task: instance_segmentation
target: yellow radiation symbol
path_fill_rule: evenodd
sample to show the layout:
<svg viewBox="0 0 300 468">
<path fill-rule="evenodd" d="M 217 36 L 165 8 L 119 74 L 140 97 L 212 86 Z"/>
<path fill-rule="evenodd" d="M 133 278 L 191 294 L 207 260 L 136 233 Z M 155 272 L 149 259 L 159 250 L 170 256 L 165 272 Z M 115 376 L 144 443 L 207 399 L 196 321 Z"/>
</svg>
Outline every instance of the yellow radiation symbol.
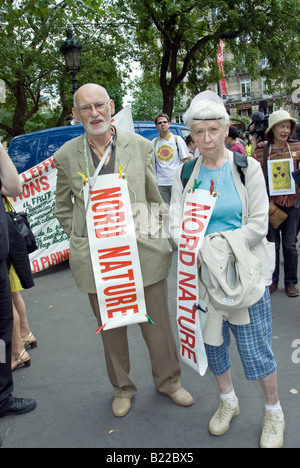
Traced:
<svg viewBox="0 0 300 468">
<path fill-rule="evenodd" d="M 281 163 L 275 162 L 271 164 L 273 180 L 273 186 L 274 190 L 279 190 L 290 189 L 291 187 L 291 181 L 290 166 L 289 161 L 284 161 Z"/>
<path fill-rule="evenodd" d="M 163 162 L 167 162 L 171 160 L 174 156 L 175 152 L 173 148 L 171 146 L 167 145 L 163 145 L 158 149 L 158 153 L 157 156 L 159 160 Z"/>
</svg>

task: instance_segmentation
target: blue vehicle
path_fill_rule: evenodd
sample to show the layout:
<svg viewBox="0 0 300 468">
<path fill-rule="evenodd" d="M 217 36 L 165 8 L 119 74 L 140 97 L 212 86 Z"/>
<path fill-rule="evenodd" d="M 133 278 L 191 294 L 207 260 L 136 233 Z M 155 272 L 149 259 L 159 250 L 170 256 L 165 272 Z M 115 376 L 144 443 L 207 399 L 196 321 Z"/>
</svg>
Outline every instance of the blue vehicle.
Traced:
<svg viewBox="0 0 300 468">
<path fill-rule="evenodd" d="M 8 152 L 17 169 L 20 174 L 26 171 L 52 156 L 63 144 L 70 140 L 83 134 L 84 130 L 83 126 L 80 124 L 78 125 L 53 128 L 34 132 L 18 136 L 13 139 L 9 147 Z M 159 135 L 156 129 L 154 122 L 134 122 L 135 132 L 151 141 Z M 171 123 L 170 130 L 173 134 L 178 135 L 184 138 L 191 132 L 183 125 L 175 123 Z"/>
</svg>

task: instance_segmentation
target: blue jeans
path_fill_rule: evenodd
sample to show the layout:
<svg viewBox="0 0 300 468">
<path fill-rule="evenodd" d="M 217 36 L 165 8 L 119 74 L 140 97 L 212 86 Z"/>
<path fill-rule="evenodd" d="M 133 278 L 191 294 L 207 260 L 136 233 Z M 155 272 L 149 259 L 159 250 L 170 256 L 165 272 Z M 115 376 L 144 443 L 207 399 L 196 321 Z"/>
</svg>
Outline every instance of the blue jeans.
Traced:
<svg viewBox="0 0 300 468">
<path fill-rule="evenodd" d="M 279 281 L 280 253 L 280 245 L 282 239 L 282 243 L 284 262 L 284 278 L 285 288 L 297 285 L 298 281 L 298 254 L 296 246 L 299 225 L 300 209 L 295 207 L 284 207 L 280 206 L 280 209 L 286 213 L 288 217 L 284 223 L 277 229 L 275 229 L 270 225 L 269 229 L 268 240 L 275 243 L 276 249 L 276 267 L 273 276 L 273 284 L 278 285 Z"/>
</svg>

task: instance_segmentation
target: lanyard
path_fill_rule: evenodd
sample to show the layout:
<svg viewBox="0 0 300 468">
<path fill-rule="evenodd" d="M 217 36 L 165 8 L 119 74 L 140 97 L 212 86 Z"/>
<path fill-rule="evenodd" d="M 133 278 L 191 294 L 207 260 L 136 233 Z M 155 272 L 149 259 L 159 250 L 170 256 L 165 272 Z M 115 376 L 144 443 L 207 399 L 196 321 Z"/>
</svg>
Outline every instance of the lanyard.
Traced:
<svg viewBox="0 0 300 468">
<path fill-rule="evenodd" d="M 87 137 L 85 133 L 84 138 L 84 156 L 86 168 L 86 173 L 88 181 L 89 188 L 88 192 L 89 192 L 87 201 L 85 209 L 85 219 L 86 221 L 87 213 L 88 209 L 91 198 L 91 194 L 97 178 L 100 173 L 109 154 L 110 150 L 112 150 L 113 143 L 113 139 L 112 142 L 107 149 L 103 157 L 100 161 L 98 166 L 92 179 L 90 175 L 88 156 L 87 145 Z M 84 234 L 85 224 L 85 222 L 83 227 L 82 238 Z"/>
<path fill-rule="evenodd" d="M 92 179 L 90 175 L 88 156 L 87 145 L 87 137 L 85 133 L 84 138 L 84 155 L 86 167 L 86 172 L 89 186 L 89 190 L 90 196 L 92 191 L 92 190 L 97 178 L 101 171 L 110 152 L 113 143 L 110 144 L 105 152 L 103 157 L 100 161 L 98 166 Z"/>
</svg>

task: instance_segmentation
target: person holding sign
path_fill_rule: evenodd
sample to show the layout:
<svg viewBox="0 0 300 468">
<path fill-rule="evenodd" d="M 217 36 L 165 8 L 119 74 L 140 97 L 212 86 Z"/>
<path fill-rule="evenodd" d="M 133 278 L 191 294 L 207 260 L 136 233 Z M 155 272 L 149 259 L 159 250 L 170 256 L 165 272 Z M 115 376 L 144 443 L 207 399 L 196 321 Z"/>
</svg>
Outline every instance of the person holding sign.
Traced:
<svg viewBox="0 0 300 468">
<path fill-rule="evenodd" d="M 139 223 L 140 212 L 151 214 L 151 204 L 161 205 L 163 202 L 157 187 L 152 144 L 137 134 L 118 131 L 110 122 L 115 109 L 114 103 L 104 88 L 96 84 L 86 84 L 79 89 L 74 97 L 73 115 L 85 128 L 85 135 L 68 142 L 53 156 L 58 171 L 56 201 L 56 215 L 64 230 L 70 238 L 70 266 L 78 288 L 89 295 L 90 304 L 98 321 L 104 346 L 108 374 L 114 389 L 113 412 L 116 417 L 123 417 L 130 411 L 132 399 L 137 390 L 131 376 L 127 335 L 127 324 L 135 323 L 138 316 L 143 336 L 149 350 L 155 384 L 158 391 L 169 396 L 176 404 L 189 407 L 194 401 L 191 395 L 182 388 L 180 380 L 181 372 L 178 355 L 169 317 L 167 294 L 167 279 L 171 265 L 172 251 L 168 239 L 164 237 L 161 222 L 151 215 L 151 222 L 146 218 Z M 140 313 L 146 303 L 147 317 Z M 132 230 L 132 216 L 136 222 L 136 228 Z M 133 254 L 136 244 L 138 255 Z"/>
<path fill-rule="evenodd" d="M 267 141 L 260 143 L 255 150 L 254 157 L 261 163 L 265 176 L 268 188 L 270 199 L 282 211 L 287 214 L 287 219 L 277 228 L 273 227 L 270 223 L 268 239 L 276 244 L 276 267 L 273 276 L 272 284 L 269 291 L 273 293 L 278 290 L 280 262 L 280 245 L 282 240 L 283 253 L 284 259 L 284 279 L 286 294 L 290 297 L 299 297 L 299 289 L 297 288 L 298 278 L 298 253 L 296 245 L 299 226 L 300 215 L 299 202 L 300 189 L 294 180 L 292 173 L 299 169 L 300 157 L 300 142 L 291 140 L 291 135 L 296 127 L 296 121 L 286 110 L 278 110 L 270 115 L 268 128 L 266 132 L 267 136 Z"/>
<path fill-rule="evenodd" d="M 231 376 L 229 349 L 231 331 L 235 337 L 247 380 L 258 381 L 264 393 L 266 404 L 266 411 L 261 438 L 261 447 L 282 447 L 285 423 L 278 397 L 277 382 L 277 368 L 271 346 L 272 328 L 272 315 L 269 289 L 275 262 L 274 246 L 266 241 L 268 226 L 268 200 L 261 167 L 255 159 L 233 153 L 225 148 L 225 140 L 229 130 L 229 118 L 222 100 L 213 91 L 205 91 L 194 98 L 185 116 L 185 121 L 199 150 L 200 156 L 192 167 L 188 177 L 183 177 L 190 162 L 178 170 L 173 186 L 170 215 L 170 231 L 178 246 L 179 253 L 183 252 L 182 264 L 199 266 L 200 303 L 193 311 L 198 314 L 207 308 L 207 319 L 203 329 L 203 335 L 209 368 L 215 376 L 220 392 L 220 405 L 209 424 L 209 432 L 219 437 L 229 431 L 231 420 L 239 415 L 240 411 Z M 196 287 L 192 285 L 192 273 L 183 275 L 179 271 L 179 298 L 188 301 Z M 241 161 L 248 161 L 248 166 L 241 169 Z M 193 252 L 200 252 L 200 257 L 192 256 Z M 260 279 L 257 285 L 255 278 L 256 274 Z M 198 234 L 202 229 L 202 240 Z M 191 253 L 188 257 L 186 246 Z M 188 327 L 186 318 L 184 328 Z M 198 251 L 194 250 L 198 242 Z M 190 350 L 190 357 L 195 357 Z"/>
</svg>

